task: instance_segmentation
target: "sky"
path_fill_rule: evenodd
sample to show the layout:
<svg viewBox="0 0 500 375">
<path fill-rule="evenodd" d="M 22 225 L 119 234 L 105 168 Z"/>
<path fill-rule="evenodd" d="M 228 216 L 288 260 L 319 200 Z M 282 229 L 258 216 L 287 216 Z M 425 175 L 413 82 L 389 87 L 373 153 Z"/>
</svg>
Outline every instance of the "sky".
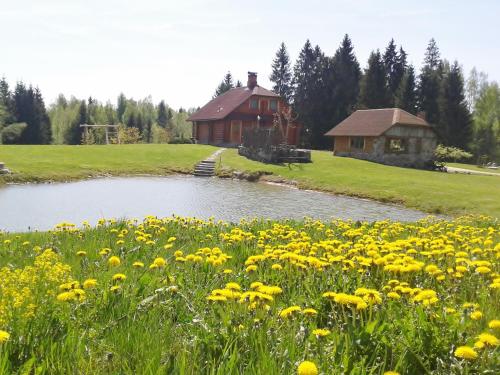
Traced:
<svg viewBox="0 0 500 375">
<path fill-rule="evenodd" d="M 379 48 L 384 50 L 391 37 L 409 53 L 409 61 L 419 69 L 429 40 L 435 38 L 443 58 L 459 61 L 467 75 L 473 66 L 488 74 L 490 80 L 500 81 L 500 0 L 411 0 L 255 0 L 251 1 L 227 0 L 140 0 L 0 0 L 0 76 L 5 76 L 11 85 L 20 80 L 39 87 L 47 103 L 53 102 L 59 93 L 80 98 L 92 97 L 104 102 L 110 99 L 114 104 L 119 93 L 138 99 L 151 95 L 155 103 L 163 99 L 173 108 L 202 106 L 209 100 L 226 72 L 231 71 L 234 77 L 246 83 L 247 71 L 256 71 L 260 86 L 272 88 L 269 78 L 272 60 L 280 44 L 284 40 L 293 62 L 307 39 L 332 56 L 346 33 L 351 37 L 359 63 L 365 68 L 370 51 Z"/>
</svg>

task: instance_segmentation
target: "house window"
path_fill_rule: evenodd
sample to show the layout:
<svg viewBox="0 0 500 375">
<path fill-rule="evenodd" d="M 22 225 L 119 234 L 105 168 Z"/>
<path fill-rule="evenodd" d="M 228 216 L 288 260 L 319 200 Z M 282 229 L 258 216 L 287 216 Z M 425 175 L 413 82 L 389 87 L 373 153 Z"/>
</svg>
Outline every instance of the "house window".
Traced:
<svg viewBox="0 0 500 375">
<path fill-rule="evenodd" d="M 407 139 L 403 138 L 388 138 L 386 141 L 386 152 L 389 153 L 395 153 L 400 154 L 409 152 L 408 151 L 408 144 Z"/>
<path fill-rule="evenodd" d="M 351 149 L 362 150 L 364 149 L 364 137 L 351 137 L 350 139 L 350 143 Z"/>
<path fill-rule="evenodd" d="M 271 111 L 276 111 L 277 109 L 277 100 L 270 100 L 269 105 Z"/>
<path fill-rule="evenodd" d="M 258 109 L 259 106 L 258 101 L 257 99 L 251 99 L 250 102 L 250 108 L 253 109 Z"/>
</svg>

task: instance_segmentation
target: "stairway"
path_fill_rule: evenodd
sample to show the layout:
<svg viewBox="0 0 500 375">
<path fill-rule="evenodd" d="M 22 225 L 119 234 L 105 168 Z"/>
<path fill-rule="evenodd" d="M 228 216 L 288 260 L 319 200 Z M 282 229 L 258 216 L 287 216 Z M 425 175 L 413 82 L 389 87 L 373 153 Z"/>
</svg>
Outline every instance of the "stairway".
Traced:
<svg viewBox="0 0 500 375">
<path fill-rule="evenodd" d="M 225 149 L 226 148 L 222 148 L 216 151 L 216 152 L 206 159 L 196 164 L 194 171 L 194 176 L 203 177 L 211 177 L 215 175 L 215 165 L 217 156 L 219 156 Z"/>
<path fill-rule="evenodd" d="M 215 161 L 213 160 L 207 160 L 209 159 L 199 162 L 195 167 L 194 172 L 194 176 L 203 177 L 209 177 L 214 176 L 215 172 Z"/>
</svg>

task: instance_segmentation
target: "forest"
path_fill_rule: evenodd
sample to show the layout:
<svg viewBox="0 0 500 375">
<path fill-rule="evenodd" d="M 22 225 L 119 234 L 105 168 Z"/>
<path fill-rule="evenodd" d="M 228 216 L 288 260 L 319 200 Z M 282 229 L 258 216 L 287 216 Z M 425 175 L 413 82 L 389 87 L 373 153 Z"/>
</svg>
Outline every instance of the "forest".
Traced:
<svg viewBox="0 0 500 375">
<path fill-rule="evenodd" d="M 317 149 L 328 149 L 330 140 L 322 135 L 357 109 L 399 107 L 411 113 L 423 115 L 434 126 L 443 145 L 457 147 L 471 152 L 477 161 L 498 161 L 500 157 L 500 89 L 497 82 L 489 81 L 487 75 L 473 68 L 466 79 L 458 61 L 451 62 L 442 57 L 434 39 L 430 40 L 419 72 L 410 64 L 407 52 L 392 39 L 385 48 L 372 51 L 363 70 L 356 57 L 353 44 L 347 33 L 332 57 L 307 40 L 293 65 L 284 42 L 282 43 L 272 61 L 270 79 L 273 84 L 272 89 L 291 103 L 303 126 L 302 146 Z M 68 98 L 61 95 L 47 109 L 39 88 L 18 81 L 11 91 L 5 76 L 0 82 L 0 142 L 6 144 L 103 144 L 104 131 L 97 129 L 85 134 L 79 124 L 119 124 L 117 143 L 179 143 L 190 142 L 191 126 L 186 120 L 195 109 L 172 109 L 164 100 L 154 104 L 151 97 L 135 100 L 120 94 L 115 103 L 110 102 L 102 103 L 90 97 L 86 99 Z M 216 96 L 242 84 L 238 79 L 235 83 L 229 71 L 214 91 Z"/>
</svg>

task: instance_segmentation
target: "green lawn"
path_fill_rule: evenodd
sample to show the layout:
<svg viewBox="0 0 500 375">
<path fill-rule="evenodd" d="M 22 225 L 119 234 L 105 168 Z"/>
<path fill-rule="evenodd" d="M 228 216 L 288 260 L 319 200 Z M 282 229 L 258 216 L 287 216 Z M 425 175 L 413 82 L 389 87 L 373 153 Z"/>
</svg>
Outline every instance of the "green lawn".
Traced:
<svg viewBox="0 0 500 375">
<path fill-rule="evenodd" d="M 466 169 L 474 171 L 486 172 L 491 173 L 495 173 L 500 174 L 500 169 L 496 169 L 482 168 L 475 165 L 460 163 L 446 163 L 447 166 L 458 168 Z"/>
<path fill-rule="evenodd" d="M 298 182 L 299 187 L 315 189 L 355 196 L 370 198 L 382 201 L 399 203 L 433 213 L 461 214 L 470 213 L 485 214 L 500 218 L 500 180 L 493 176 L 486 176 L 444 173 L 394 167 L 349 158 L 335 157 L 330 152 L 314 151 L 312 156 L 313 163 L 289 167 L 266 164 L 252 161 L 238 155 L 235 149 L 225 151 L 222 155 L 222 166 L 232 169 L 243 171 L 266 171 Z"/>
<path fill-rule="evenodd" d="M 190 172 L 193 168 L 194 164 L 215 152 L 216 148 L 211 146 L 182 144 L 178 145 L 152 144 L 143 144 L 139 145 L 132 145 L 64 146 L 60 145 L 40 146 L 12 146 L 0 145 L 0 159 L 14 174 L 0 178 L 0 180 L 20 182 L 27 181 L 45 181 L 49 180 L 58 181 L 85 178 L 107 174 L 115 175 L 150 174 L 165 174 L 175 172 Z"/>
</svg>

